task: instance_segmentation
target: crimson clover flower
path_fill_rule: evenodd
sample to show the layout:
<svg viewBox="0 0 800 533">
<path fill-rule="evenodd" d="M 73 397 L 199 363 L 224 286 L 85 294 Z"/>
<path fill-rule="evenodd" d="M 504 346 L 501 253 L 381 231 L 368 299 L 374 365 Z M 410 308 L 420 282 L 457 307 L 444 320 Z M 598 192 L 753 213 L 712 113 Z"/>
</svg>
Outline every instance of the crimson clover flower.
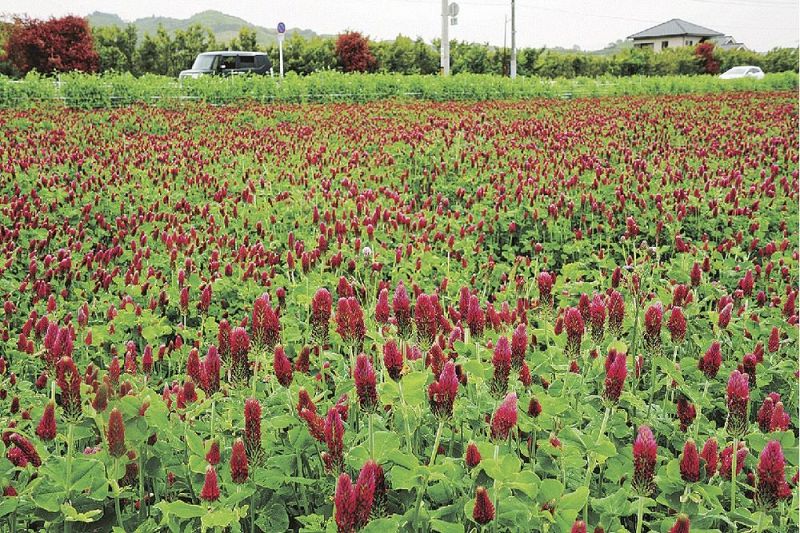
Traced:
<svg viewBox="0 0 800 533">
<path fill-rule="evenodd" d="M 230 462 L 231 477 L 233 482 L 237 484 L 241 484 L 247 481 L 249 473 L 249 467 L 244 442 L 239 438 L 233 444 Z"/>
<path fill-rule="evenodd" d="M 376 376 L 371 361 L 364 353 L 358 355 L 353 373 L 359 405 L 362 410 L 366 412 L 374 412 L 377 407 L 378 400 L 376 386 Z"/>
<path fill-rule="evenodd" d="M 491 422 L 491 436 L 493 440 L 498 441 L 506 440 L 517 422 L 517 394 L 513 392 L 507 395 L 495 412 Z"/>
<path fill-rule="evenodd" d="M 726 390 L 726 400 L 728 411 L 728 416 L 726 424 L 727 429 L 731 435 L 739 436 L 743 436 L 747 428 L 747 413 L 749 398 L 749 377 L 735 369 L 730 376 Z"/>
<path fill-rule="evenodd" d="M 447 361 L 438 379 L 430 384 L 428 388 L 428 393 L 429 403 L 431 410 L 435 416 L 441 419 L 451 418 L 453 412 L 454 402 L 457 395 L 459 382 L 455 370 L 455 366 L 451 361 Z"/>
<path fill-rule="evenodd" d="M 312 335 L 318 344 L 323 345 L 327 344 L 329 329 L 329 325 L 332 309 L 332 297 L 329 291 L 323 287 L 317 290 L 312 299 L 310 320 L 311 324 Z"/>
<path fill-rule="evenodd" d="M 492 521 L 495 517 L 495 509 L 486 489 L 479 486 L 476 490 L 476 496 L 473 514 L 473 518 L 479 525 L 484 525 Z"/>
<path fill-rule="evenodd" d="M 642 495 L 648 495 L 653 491 L 654 487 L 653 478 L 654 478 L 657 455 L 657 445 L 649 426 L 641 425 L 638 430 L 638 434 L 633 445 L 634 473 L 632 484 L 635 490 Z"/>
<path fill-rule="evenodd" d="M 772 508 L 778 501 L 791 498 L 791 489 L 785 479 L 785 460 L 780 441 L 772 440 L 765 446 L 760 455 L 756 471 L 758 478 L 756 496 L 758 503 L 765 508 Z"/>
</svg>

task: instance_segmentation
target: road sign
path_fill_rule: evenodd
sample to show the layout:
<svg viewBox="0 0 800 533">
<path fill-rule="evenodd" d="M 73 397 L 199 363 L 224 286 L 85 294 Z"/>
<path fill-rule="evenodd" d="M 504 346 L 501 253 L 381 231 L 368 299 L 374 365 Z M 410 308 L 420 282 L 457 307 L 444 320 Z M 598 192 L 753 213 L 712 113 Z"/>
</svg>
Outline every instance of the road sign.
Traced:
<svg viewBox="0 0 800 533">
<path fill-rule="evenodd" d="M 459 12 L 459 6 L 457 3 L 453 2 L 449 4 L 448 9 L 449 16 L 454 18 L 458 16 Z"/>
<path fill-rule="evenodd" d="M 277 26 L 277 38 L 279 46 L 279 62 L 280 76 L 282 79 L 284 75 L 284 71 L 283 50 L 282 45 L 284 40 L 286 28 L 284 22 L 279 22 Z"/>
</svg>

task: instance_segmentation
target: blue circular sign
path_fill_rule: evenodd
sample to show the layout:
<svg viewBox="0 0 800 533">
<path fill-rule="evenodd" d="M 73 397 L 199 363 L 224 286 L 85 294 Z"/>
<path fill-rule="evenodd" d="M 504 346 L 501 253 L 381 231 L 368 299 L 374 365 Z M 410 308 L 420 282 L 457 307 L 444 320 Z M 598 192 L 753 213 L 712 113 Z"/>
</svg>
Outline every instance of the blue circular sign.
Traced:
<svg viewBox="0 0 800 533">
<path fill-rule="evenodd" d="M 277 32 L 283 34 L 281 33 L 285 33 L 286 28 L 284 23 L 283 22 L 279 22 L 277 28 Z"/>
</svg>

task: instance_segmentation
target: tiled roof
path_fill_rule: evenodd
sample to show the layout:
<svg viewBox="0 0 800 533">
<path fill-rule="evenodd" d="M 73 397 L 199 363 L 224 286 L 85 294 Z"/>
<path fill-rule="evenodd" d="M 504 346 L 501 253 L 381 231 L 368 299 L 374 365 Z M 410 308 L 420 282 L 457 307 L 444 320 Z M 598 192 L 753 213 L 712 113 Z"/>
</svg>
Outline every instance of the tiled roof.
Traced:
<svg viewBox="0 0 800 533">
<path fill-rule="evenodd" d="M 704 27 L 679 19 L 673 19 L 663 23 L 644 30 L 628 37 L 630 39 L 659 38 L 657 37 L 690 35 L 704 37 L 711 37 L 722 36 L 723 34 L 714 30 Z"/>
</svg>

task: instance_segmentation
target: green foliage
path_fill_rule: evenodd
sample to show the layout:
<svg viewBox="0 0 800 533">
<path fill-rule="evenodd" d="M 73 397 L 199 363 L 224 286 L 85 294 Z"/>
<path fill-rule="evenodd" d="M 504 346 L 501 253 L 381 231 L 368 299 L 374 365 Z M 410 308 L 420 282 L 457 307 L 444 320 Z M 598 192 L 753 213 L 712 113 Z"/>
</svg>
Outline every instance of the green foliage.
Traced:
<svg viewBox="0 0 800 533">
<path fill-rule="evenodd" d="M 776 48 L 768 52 L 764 58 L 764 66 L 766 72 L 798 72 L 799 66 L 800 49 L 796 48 Z"/>
<path fill-rule="evenodd" d="M 137 39 L 136 26 L 128 25 L 123 29 L 117 26 L 110 26 L 92 29 L 93 37 L 96 49 L 100 58 L 100 72 L 109 71 L 139 73 L 135 63 Z"/>
<path fill-rule="evenodd" d="M 31 75 L 17 82 L 0 76 L 0 107 L 26 106 L 35 101 L 50 101 L 62 96 L 69 107 L 90 108 L 126 105 L 134 101 L 168 104 L 174 104 L 189 100 L 203 100 L 219 104 L 241 101 L 366 101 L 390 98 L 434 100 L 476 100 L 542 97 L 572 98 L 590 96 L 699 93 L 751 90 L 797 90 L 799 76 L 795 73 L 767 74 L 763 80 L 747 79 L 727 80 L 706 76 L 691 76 L 565 77 L 554 79 L 527 77 L 514 80 L 489 74 L 457 74 L 446 78 L 419 74 L 405 75 L 389 73 L 367 74 L 335 72 L 327 68 L 304 76 L 296 75 L 290 68 L 285 79 L 267 76 L 205 77 L 183 80 L 180 84 L 173 79 L 161 76 L 149 75 L 137 78 L 129 74 L 82 75 L 72 74 L 62 77 L 63 82 L 60 87 L 50 79 Z M 682 52 L 664 56 L 667 61 L 683 61 L 689 66 L 690 58 Z M 302 46 L 303 39 L 295 38 L 286 41 L 291 45 Z M 539 58 L 547 63 L 549 54 L 545 53 Z"/>
<path fill-rule="evenodd" d="M 255 30 L 247 27 L 242 27 L 239 31 L 238 37 L 232 41 L 229 47 L 232 50 L 253 51 L 257 51 L 257 39 Z"/>
<path fill-rule="evenodd" d="M 104 78 L 94 75 L 83 75 L 75 73 L 63 75 L 61 79 L 61 92 L 68 107 L 82 109 L 106 108 L 110 107 L 112 103 L 113 87 Z"/>
<path fill-rule="evenodd" d="M 8 77 L 0 76 L 0 107 L 6 108 L 11 107 L 25 108 L 37 102 L 48 101 L 55 99 L 57 92 L 57 88 L 52 80 L 39 74 L 34 71 L 30 71 L 22 80 L 14 80 Z"/>
<path fill-rule="evenodd" d="M 204 26 L 201 17 L 184 28 L 170 28 L 160 25 L 151 33 L 145 32 L 137 45 L 137 29 L 134 25 L 97 27 L 93 31 L 102 71 L 130 72 L 136 75 L 151 73 L 174 76 L 181 70 L 188 68 L 198 53 L 218 48 L 246 50 L 266 50 L 273 65 L 278 65 L 278 45 L 273 39 L 259 48 L 257 29 L 241 26 L 237 35 L 226 44 L 217 43 L 211 30 Z M 614 46 L 614 54 L 599 54 L 577 51 L 547 50 L 543 48 L 525 48 L 518 50 L 518 75 L 551 78 L 563 78 L 646 75 L 655 76 L 699 74 L 705 72 L 692 47 L 672 48 L 656 53 L 651 50 Z M 384 73 L 415 74 L 433 74 L 439 72 L 439 40 L 427 43 L 420 38 L 413 40 L 400 34 L 395 39 L 368 43 L 376 61 L 375 70 Z M 307 36 L 299 32 L 290 32 L 284 44 L 284 72 L 293 72 L 305 76 L 321 70 L 344 69 L 335 52 L 336 37 Z M 508 75 L 510 50 L 486 44 L 452 41 L 451 45 L 451 69 L 453 73 L 491 74 Z M 713 60 L 719 62 L 723 71 L 733 66 L 746 64 L 760 66 L 767 72 L 798 72 L 798 49 L 777 48 L 765 54 L 744 50 L 713 50 Z"/>
</svg>

